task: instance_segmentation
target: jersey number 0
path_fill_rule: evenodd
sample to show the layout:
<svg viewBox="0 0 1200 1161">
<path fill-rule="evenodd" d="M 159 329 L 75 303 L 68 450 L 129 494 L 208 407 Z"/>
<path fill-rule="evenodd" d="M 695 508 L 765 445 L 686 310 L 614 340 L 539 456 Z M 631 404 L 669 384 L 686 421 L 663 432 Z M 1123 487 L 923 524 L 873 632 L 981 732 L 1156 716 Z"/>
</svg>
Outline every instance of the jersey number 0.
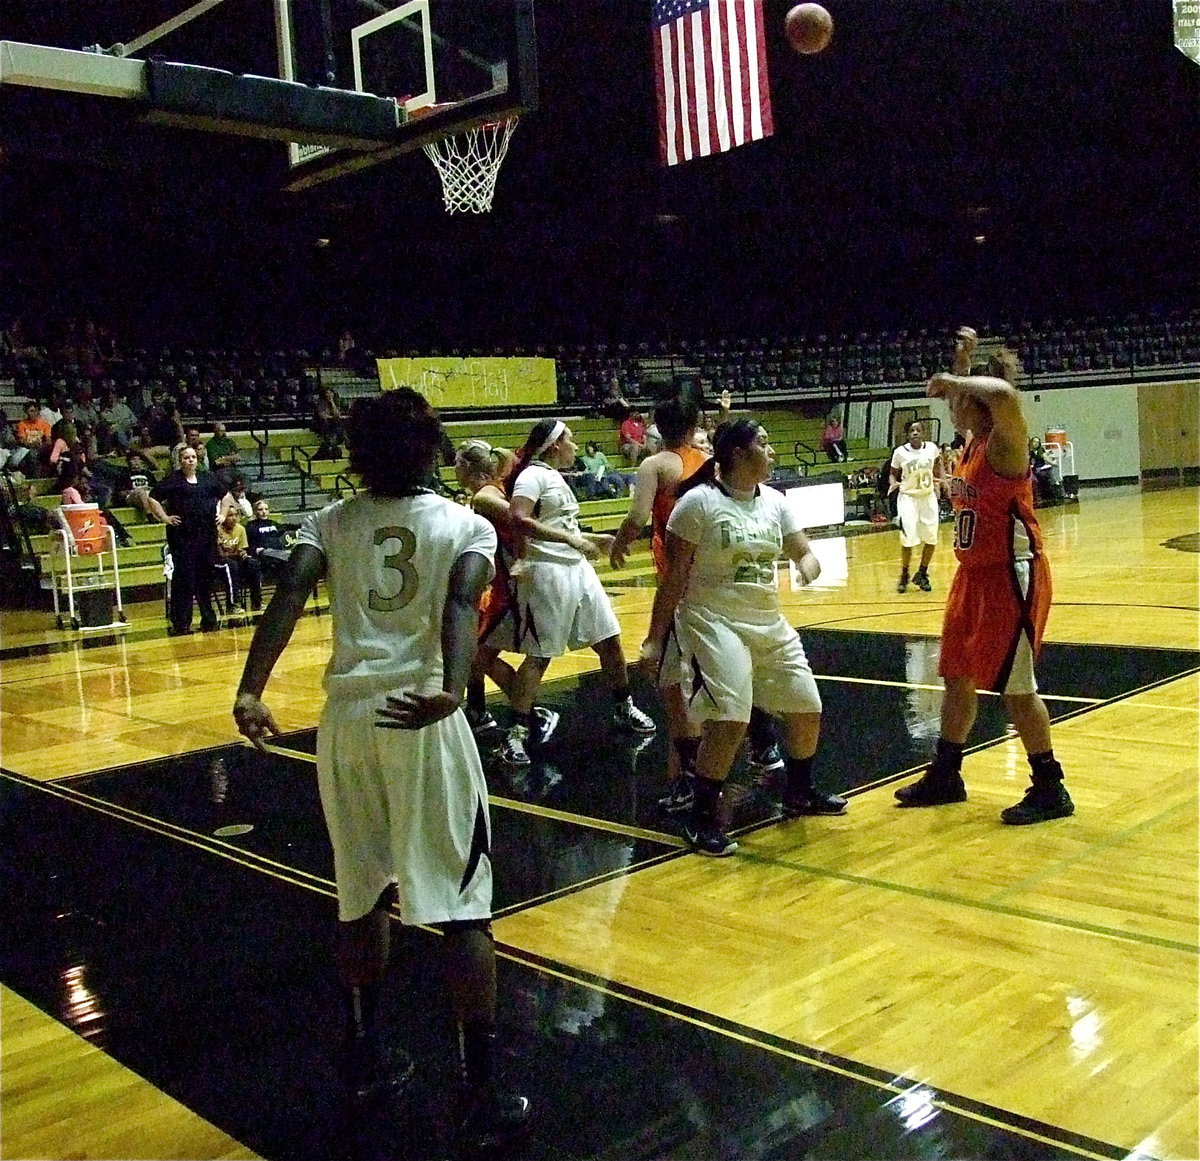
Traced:
<svg viewBox="0 0 1200 1161">
<path fill-rule="evenodd" d="M 398 587 L 392 595 L 384 595 L 378 590 L 371 588 L 368 599 L 369 607 L 376 612 L 394 612 L 404 608 L 416 595 L 418 584 L 418 575 L 411 559 L 416 549 L 416 538 L 410 529 L 397 526 L 376 529 L 373 542 L 377 548 L 392 539 L 399 542 L 399 551 L 383 556 L 383 567 L 399 574 Z"/>
</svg>

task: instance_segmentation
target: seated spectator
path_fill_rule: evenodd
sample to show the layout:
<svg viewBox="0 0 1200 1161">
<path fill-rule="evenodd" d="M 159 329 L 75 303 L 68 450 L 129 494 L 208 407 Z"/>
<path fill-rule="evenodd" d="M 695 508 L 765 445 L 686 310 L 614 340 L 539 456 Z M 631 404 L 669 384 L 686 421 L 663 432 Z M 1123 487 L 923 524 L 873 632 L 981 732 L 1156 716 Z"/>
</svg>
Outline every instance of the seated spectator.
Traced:
<svg viewBox="0 0 1200 1161">
<path fill-rule="evenodd" d="M 22 465 L 32 454 L 30 448 L 24 446 L 18 438 L 14 426 L 10 424 L 6 413 L 0 410 L 0 470 L 8 472 L 20 470 Z"/>
<path fill-rule="evenodd" d="M 30 399 L 25 408 L 25 418 L 15 425 L 16 441 L 30 452 L 24 471 L 28 474 L 37 474 L 45 470 L 52 444 L 51 431 L 51 424 L 42 417 L 37 402 Z"/>
<path fill-rule="evenodd" d="M 165 392 L 156 392 L 155 397 L 161 397 L 161 403 L 157 408 L 153 403 L 144 421 L 149 430 L 155 447 L 161 447 L 170 451 L 186 441 L 178 406 L 174 401 L 166 397 Z"/>
<path fill-rule="evenodd" d="M 646 425 L 640 410 L 634 409 L 620 425 L 618 439 L 619 452 L 626 457 L 631 466 L 635 466 L 648 452 L 646 440 Z"/>
<path fill-rule="evenodd" d="M 73 406 L 76 424 L 95 428 L 99 421 L 99 412 L 93 400 L 91 386 L 86 384 L 78 390 Z"/>
<path fill-rule="evenodd" d="M 204 445 L 210 470 L 227 486 L 231 486 L 235 476 L 235 470 L 240 461 L 240 454 L 236 445 L 227 435 L 225 424 L 216 421 L 213 425 L 213 434 Z M 251 513 L 247 510 L 246 519 L 250 518 Z"/>
<path fill-rule="evenodd" d="M 259 563 L 263 574 L 274 580 L 280 575 L 290 556 L 290 547 L 288 541 L 289 530 L 279 524 L 271 517 L 269 503 L 266 499 L 260 498 L 253 503 L 254 517 L 246 526 L 248 554 Z"/>
<path fill-rule="evenodd" d="M 228 568 L 230 588 L 228 595 L 228 611 L 233 614 L 239 614 L 245 611 L 236 603 L 236 592 L 244 588 L 249 591 L 253 611 L 262 611 L 261 570 L 258 560 L 249 555 L 247 529 L 239 522 L 236 509 L 230 508 L 226 512 L 217 529 L 218 563 Z"/>
<path fill-rule="evenodd" d="M 135 415 L 122 396 L 110 390 L 105 397 L 99 416 L 98 437 L 105 447 L 124 451 L 129 447 L 137 426 Z"/>
<path fill-rule="evenodd" d="M 144 473 L 154 481 L 165 469 L 169 470 L 169 460 L 165 462 L 159 456 L 160 449 L 154 443 L 148 428 L 142 426 L 133 438 L 126 452 L 126 459 L 131 471 Z"/>
<path fill-rule="evenodd" d="M 620 496 L 626 490 L 624 477 L 609 468 L 607 456 L 600 449 L 596 442 L 592 441 L 587 443 L 584 454 L 580 457 L 586 470 L 580 476 L 585 499 L 605 499 Z"/>
<path fill-rule="evenodd" d="M 331 387 L 322 384 L 315 401 L 312 429 L 319 439 L 320 443 L 314 455 L 315 459 L 338 459 L 341 455 L 341 445 L 344 440 L 343 427 L 343 417 L 339 402 Z"/>
<path fill-rule="evenodd" d="M 187 429 L 183 440 L 173 447 L 171 453 L 172 467 L 178 470 L 180 466 L 180 453 L 186 448 L 191 448 L 197 452 L 197 470 L 207 472 L 211 470 L 209 464 L 207 450 L 201 439 L 198 429 L 193 427 Z"/>
<path fill-rule="evenodd" d="M 51 428 L 62 419 L 62 415 L 61 406 L 62 402 L 61 397 L 55 400 L 47 396 L 39 411 L 40 416 Z"/>
<path fill-rule="evenodd" d="M 844 429 L 840 419 L 836 413 L 830 413 L 827 419 L 821 435 L 821 448 L 826 453 L 829 460 L 833 462 L 844 462 L 850 459 L 847 448 Z"/>
<path fill-rule="evenodd" d="M 69 443 L 78 438 L 78 434 L 73 402 L 67 401 L 62 404 L 59 420 L 53 423 L 51 427 L 51 440 L 52 444 L 67 437 L 65 441 Z"/>
<path fill-rule="evenodd" d="M 61 505 L 76 505 L 94 502 L 100 504 L 100 497 L 93 499 L 90 475 L 85 467 L 74 460 L 64 459 L 55 482 L 55 490 L 60 493 Z M 133 542 L 123 524 L 105 507 L 100 506 L 100 515 L 113 530 L 119 545 L 123 547 L 131 547 Z M 59 524 L 67 531 L 69 543 L 74 546 L 69 523 L 60 511 Z"/>
<path fill-rule="evenodd" d="M 630 415 L 630 405 L 622 392 L 617 374 L 612 374 L 607 381 L 604 393 L 597 402 L 597 409 L 601 415 L 616 422 L 621 422 Z"/>
<path fill-rule="evenodd" d="M 90 457 L 87 467 L 93 488 L 98 494 L 103 493 L 108 497 L 104 502 L 133 507 L 161 523 L 167 523 L 167 513 L 150 494 L 150 489 L 157 482 L 152 474 L 141 472 L 106 457 Z"/>
<path fill-rule="evenodd" d="M 253 519 L 253 505 L 247 494 L 246 483 L 243 477 L 234 477 L 230 484 L 230 493 L 233 499 L 236 513 L 240 522 L 244 524 Z M 215 472 L 219 479 L 221 474 Z"/>
</svg>

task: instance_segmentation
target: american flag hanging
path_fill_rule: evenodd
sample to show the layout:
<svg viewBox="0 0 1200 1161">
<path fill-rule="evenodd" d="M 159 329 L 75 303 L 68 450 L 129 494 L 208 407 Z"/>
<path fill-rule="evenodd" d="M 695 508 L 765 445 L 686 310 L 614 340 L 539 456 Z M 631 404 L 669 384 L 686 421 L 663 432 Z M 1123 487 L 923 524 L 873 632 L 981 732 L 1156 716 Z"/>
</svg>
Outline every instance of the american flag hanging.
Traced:
<svg viewBox="0 0 1200 1161">
<path fill-rule="evenodd" d="M 658 98 L 660 157 L 668 165 L 719 152 L 772 135 L 773 131 L 761 0 L 654 0 L 653 54 Z"/>
</svg>

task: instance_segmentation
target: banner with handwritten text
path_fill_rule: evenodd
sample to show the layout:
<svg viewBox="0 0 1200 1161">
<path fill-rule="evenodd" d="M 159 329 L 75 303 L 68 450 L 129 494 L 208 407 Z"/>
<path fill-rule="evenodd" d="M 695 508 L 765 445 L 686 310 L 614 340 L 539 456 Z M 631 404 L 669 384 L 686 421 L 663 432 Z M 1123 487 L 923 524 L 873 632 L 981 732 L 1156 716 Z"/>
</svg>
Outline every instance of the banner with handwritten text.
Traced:
<svg viewBox="0 0 1200 1161">
<path fill-rule="evenodd" d="M 385 391 L 408 385 L 426 397 L 438 409 L 502 407 L 535 404 L 552 404 L 557 402 L 556 361 L 548 358 L 500 357 L 421 357 L 377 359 L 381 388 Z"/>
</svg>

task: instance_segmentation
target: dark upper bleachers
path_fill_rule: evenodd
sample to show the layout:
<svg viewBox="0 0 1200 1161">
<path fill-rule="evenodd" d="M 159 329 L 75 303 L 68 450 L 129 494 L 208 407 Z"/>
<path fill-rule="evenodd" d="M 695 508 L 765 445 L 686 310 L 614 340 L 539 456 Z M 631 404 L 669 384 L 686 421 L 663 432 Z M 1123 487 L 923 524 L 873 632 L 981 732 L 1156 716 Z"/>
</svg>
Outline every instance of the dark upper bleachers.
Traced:
<svg viewBox="0 0 1200 1161">
<path fill-rule="evenodd" d="M 615 343 L 571 343 L 380 351 L 386 355 L 537 355 L 556 359 L 560 402 L 586 410 L 596 407 L 614 375 L 626 399 L 642 404 L 653 403 L 660 385 L 688 376 L 697 377 L 709 398 L 728 388 L 737 400 L 823 403 L 880 387 L 914 387 L 948 364 L 952 327 L 773 336 L 655 339 Z M 138 413 L 160 387 L 176 402 L 186 422 L 306 419 L 311 414 L 319 377 L 336 371 L 343 384 L 374 379 L 374 353 L 359 349 L 342 358 L 331 351 L 167 347 L 134 349 L 87 361 L 39 347 L 0 344 L 0 373 L 10 398 L 77 395 L 86 385 L 98 403 L 110 388 L 122 393 Z M 1168 313 L 999 323 L 983 329 L 980 337 L 1007 342 L 1019 352 L 1028 375 L 1075 377 L 1200 364 L 1200 309 Z"/>
</svg>

